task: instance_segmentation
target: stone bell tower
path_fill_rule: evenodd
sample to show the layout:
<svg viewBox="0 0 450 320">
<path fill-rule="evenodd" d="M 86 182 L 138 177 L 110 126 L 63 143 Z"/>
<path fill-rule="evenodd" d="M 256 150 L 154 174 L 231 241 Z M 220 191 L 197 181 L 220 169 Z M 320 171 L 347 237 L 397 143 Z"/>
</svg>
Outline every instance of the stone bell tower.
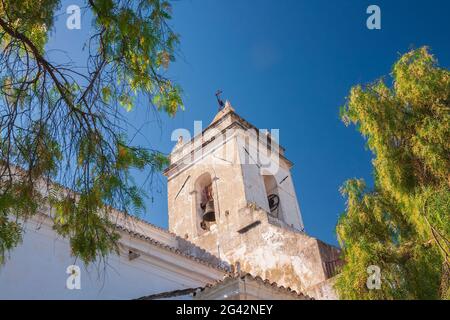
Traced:
<svg viewBox="0 0 450 320">
<path fill-rule="evenodd" d="M 292 164 L 285 156 L 285 149 L 278 144 L 278 131 L 261 131 L 239 116 L 227 101 L 208 127 L 189 141 L 184 141 L 180 138 L 170 156 L 170 165 L 165 172 L 168 182 L 169 227 L 170 231 L 196 244 L 232 265 L 239 263 L 240 268 L 244 271 L 317 298 L 335 298 L 329 279 L 334 275 L 339 259 L 337 249 L 305 234 L 297 198 L 290 171 Z"/>
</svg>

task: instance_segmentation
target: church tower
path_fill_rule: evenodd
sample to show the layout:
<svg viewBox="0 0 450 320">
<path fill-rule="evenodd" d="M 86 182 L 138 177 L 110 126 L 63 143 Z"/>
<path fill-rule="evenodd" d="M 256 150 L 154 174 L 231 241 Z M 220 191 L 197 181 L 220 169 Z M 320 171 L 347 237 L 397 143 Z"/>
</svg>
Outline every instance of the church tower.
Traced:
<svg viewBox="0 0 450 320">
<path fill-rule="evenodd" d="M 259 130 L 236 113 L 228 100 L 215 117 L 209 126 L 196 135 L 191 140 L 180 137 L 170 156 L 170 165 L 165 172 L 168 182 L 169 227 L 170 231 L 198 245 L 231 265 L 237 265 L 244 271 L 317 298 L 335 297 L 329 280 L 334 274 L 338 260 L 338 253 L 337 249 L 305 234 L 297 198 L 290 170 L 293 164 L 285 157 L 285 149 L 278 144 L 278 130 Z"/>
</svg>

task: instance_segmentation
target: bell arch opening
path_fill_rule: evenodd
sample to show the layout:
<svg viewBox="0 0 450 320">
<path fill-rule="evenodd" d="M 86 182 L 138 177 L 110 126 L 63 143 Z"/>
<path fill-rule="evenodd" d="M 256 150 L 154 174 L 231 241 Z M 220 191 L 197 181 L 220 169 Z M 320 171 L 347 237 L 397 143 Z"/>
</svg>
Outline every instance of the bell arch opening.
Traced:
<svg viewBox="0 0 450 320">
<path fill-rule="evenodd" d="M 273 217 L 282 220 L 283 215 L 282 214 L 282 210 L 280 200 L 280 196 L 278 184 L 276 178 L 272 175 L 263 175 L 264 184 L 268 203 L 269 210 L 269 214 Z"/>
<path fill-rule="evenodd" d="M 199 234 L 210 230 L 212 225 L 216 224 L 215 205 L 213 190 L 212 178 L 210 173 L 205 173 L 200 176 L 196 180 L 195 184 L 196 204 L 195 202 L 196 223 Z"/>
</svg>

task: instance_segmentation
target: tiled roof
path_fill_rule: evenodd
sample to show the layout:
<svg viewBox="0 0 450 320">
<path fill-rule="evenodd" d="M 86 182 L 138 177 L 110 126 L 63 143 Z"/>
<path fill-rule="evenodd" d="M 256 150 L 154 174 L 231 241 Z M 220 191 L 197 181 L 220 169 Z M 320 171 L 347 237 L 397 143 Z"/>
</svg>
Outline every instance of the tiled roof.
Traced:
<svg viewBox="0 0 450 320">
<path fill-rule="evenodd" d="M 267 287 L 274 289 L 293 295 L 297 297 L 303 297 L 307 300 L 314 300 L 310 297 L 294 290 L 289 287 L 285 287 L 275 282 L 272 282 L 266 279 L 264 279 L 259 276 L 255 276 L 249 273 L 244 273 L 242 274 L 230 274 L 222 280 L 219 280 L 212 284 L 209 284 L 199 290 L 202 292 L 206 292 L 229 281 L 232 281 L 238 279 L 245 280 L 247 279 L 258 282 L 262 284 Z"/>
<path fill-rule="evenodd" d="M 138 223 L 141 223 L 147 225 L 151 227 L 159 230 L 163 232 L 173 236 L 177 236 L 176 234 L 172 232 L 167 229 L 160 227 L 141 218 L 137 216 L 126 213 L 123 212 L 113 208 L 112 209 L 125 215 Z"/>
<path fill-rule="evenodd" d="M 231 270 L 227 266 L 225 262 L 221 263 L 213 263 L 204 259 L 199 258 L 193 255 L 187 253 L 177 248 L 168 245 L 154 239 L 149 236 L 143 234 L 129 229 L 123 226 L 117 225 L 116 226 L 117 229 L 125 232 L 136 238 L 143 240 L 153 245 L 171 252 L 187 258 L 192 260 L 203 265 L 214 268 L 220 270 L 224 272 L 228 272 Z M 161 230 L 168 232 L 162 228 Z M 192 246 L 196 246 L 193 243 Z"/>
<path fill-rule="evenodd" d="M 154 300 L 172 298 L 182 296 L 189 295 L 195 292 L 201 288 L 186 288 L 188 289 L 183 289 L 159 293 L 141 297 L 134 300 Z"/>
</svg>

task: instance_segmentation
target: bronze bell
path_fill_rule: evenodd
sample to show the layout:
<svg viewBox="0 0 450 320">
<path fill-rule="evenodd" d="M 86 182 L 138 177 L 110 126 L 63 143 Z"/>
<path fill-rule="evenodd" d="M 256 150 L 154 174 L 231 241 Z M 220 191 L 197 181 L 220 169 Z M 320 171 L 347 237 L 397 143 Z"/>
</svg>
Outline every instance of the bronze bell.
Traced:
<svg viewBox="0 0 450 320">
<path fill-rule="evenodd" d="M 206 204 L 204 211 L 203 217 L 203 221 L 208 222 L 212 222 L 216 220 L 215 217 L 214 205 L 214 201 L 213 200 L 209 200 Z"/>
</svg>

